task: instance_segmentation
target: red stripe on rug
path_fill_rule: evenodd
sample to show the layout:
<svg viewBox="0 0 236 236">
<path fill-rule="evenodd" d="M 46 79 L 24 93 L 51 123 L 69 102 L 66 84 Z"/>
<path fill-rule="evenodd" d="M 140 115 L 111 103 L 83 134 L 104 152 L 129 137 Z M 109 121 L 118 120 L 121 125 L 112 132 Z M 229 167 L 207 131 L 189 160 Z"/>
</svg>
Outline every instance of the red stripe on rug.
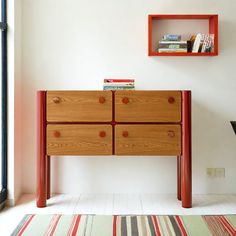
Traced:
<svg viewBox="0 0 236 236">
<path fill-rule="evenodd" d="M 47 230 L 44 232 L 46 232 L 45 235 L 45 236 L 49 235 L 50 232 L 52 227 L 54 226 L 54 222 L 56 218 L 56 215 L 53 215 L 51 219 L 49 225 L 48 223 Z"/>
<path fill-rule="evenodd" d="M 35 215 L 31 215 L 28 220 L 27 220 L 25 224 L 21 229 L 18 234 L 18 236 L 21 236 L 24 232 L 27 227 L 30 223 Z"/>
<path fill-rule="evenodd" d="M 61 215 L 56 215 L 52 218 L 54 219 L 50 222 L 52 223 L 50 224 L 48 229 L 45 235 L 49 236 L 53 236 L 54 233 L 58 223 L 60 219 Z"/>
<path fill-rule="evenodd" d="M 71 231 L 70 235 L 73 236 L 75 236 L 78 229 L 81 216 L 82 215 L 77 215 L 75 218 L 73 226 L 71 230 Z"/>
<path fill-rule="evenodd" d="M 113 219 L 113 236 L 116 236 L 117 220 L 117 216 L 115 215 Z"/>
<path fill-rule="evenodd" d="M 183 225 L 182 221 L 179 216 L 176 216 L 176 219 L 184 236 L 188 236 L 186 231 Z"/>
<path fill-rule="evenodd" d="M 74 215 L 71 222 L 69 230 L 67 235 L 70 236 L 73 228 L 76 217 L 76 215 Z"/>
<path fill-rule="evenodd" d="M 233 236 L 236 235 L 236 231 L 235 230 L 232 226 L 224 216 L 220 216 L 219 219 L 223 225 L 224 225 L 228 232 L 232 234 Z"/>
<path fill-rule="evenodd" d="M 157 218 L 156 216 L 153 216 L 154 225 L 155 225 L 156 232 L 158 236 L 162 236 L 161 235 L 158 223 Z"/>
</svg>

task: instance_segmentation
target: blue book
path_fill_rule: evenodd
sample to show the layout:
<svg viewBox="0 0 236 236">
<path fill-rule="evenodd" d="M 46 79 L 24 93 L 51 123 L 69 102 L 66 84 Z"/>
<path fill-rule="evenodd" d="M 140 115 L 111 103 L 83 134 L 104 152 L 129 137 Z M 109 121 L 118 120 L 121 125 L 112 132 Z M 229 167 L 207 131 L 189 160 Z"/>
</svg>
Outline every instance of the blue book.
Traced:
<svg viewBox="0 0 236 236">
<path fill-rule="evenodd" d="M 134 90 L 134 86 L 103 86 L 103 90 Z"/>
<path fill-rule="evenodd" d="M 163 36 L 163 40 L 168 41 L 180 41 L 181 39 L 181 35 L 173 34 L 167 34 Z"/>
</svg>

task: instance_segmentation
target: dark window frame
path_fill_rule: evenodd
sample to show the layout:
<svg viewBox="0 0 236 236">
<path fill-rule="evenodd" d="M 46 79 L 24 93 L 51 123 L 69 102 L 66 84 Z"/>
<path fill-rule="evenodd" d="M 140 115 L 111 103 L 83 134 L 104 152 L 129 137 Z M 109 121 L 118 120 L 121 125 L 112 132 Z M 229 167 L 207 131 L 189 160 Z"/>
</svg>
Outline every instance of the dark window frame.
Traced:
<svg viewBox="0 0 236 236">
<path fill-rule="evenodd" d="M 2 189 L 0 189 L 0 205 L 1 205 L 6 201 L 7 197 L 7 0 L 1 0 L 1 16 L 0 29 L 2 37 L 1 40 L 1 61 L 2 73 L 1 71 L 2 96 L 1 98 L 2 102 L 1 127 L 2 142 L 1 153 L 0 161 L 2 162 L 2 174 L 1 178 L 2 184 Z"/>
</svg>

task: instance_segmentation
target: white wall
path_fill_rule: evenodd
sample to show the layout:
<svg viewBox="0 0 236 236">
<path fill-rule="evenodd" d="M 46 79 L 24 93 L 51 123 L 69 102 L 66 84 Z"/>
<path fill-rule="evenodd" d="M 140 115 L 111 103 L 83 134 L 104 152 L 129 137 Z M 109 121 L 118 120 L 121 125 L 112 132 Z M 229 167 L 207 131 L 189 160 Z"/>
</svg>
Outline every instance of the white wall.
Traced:
<svg viewBox="0 0 236 236">
<path fill-rule="evenodd" d="M 22 134 L 23 192 L 35 192 L 36 126 L 36 91 L 40 89 L 68 89 L 97 90 L 102 89 L 103 79 L 107 77 L 131 77 L 136 79 L 136 89 L 191 89 L 193 100 L 193 193 L 236 193 L 235 181 L 236 177 L 236 140 L 229 122 L 236 119 L 236 83 L 234 71 L 236 55 L 236 33 L 235 29 L 236 19 L 235 9 L 236 5 L 236 0 L 202 0 L 194 1 L 184 0 L 180 1 L 174 0 L 155 1 L 137 0 L 122 0 L 118 1 L 104 0 L 85 1 L 79 0 L 43 0 L 39 1 L 23 0 L 22 17 Z M 146 157 L 130 158 L 98 157 L 85 158 L 73 157 L 53 158 L 53 192 L 78 193 L 82 192 L 107 193 L 172 193 L 176 192 L 176 158 L 160 158 Z M 156 13 L 189 13 L 219 13 L 219 57 L 147 57 L 147 15 Z M 226 167 L 226 179 L 208 179 L 206 175 L 206 167 Z"/>
</svg>

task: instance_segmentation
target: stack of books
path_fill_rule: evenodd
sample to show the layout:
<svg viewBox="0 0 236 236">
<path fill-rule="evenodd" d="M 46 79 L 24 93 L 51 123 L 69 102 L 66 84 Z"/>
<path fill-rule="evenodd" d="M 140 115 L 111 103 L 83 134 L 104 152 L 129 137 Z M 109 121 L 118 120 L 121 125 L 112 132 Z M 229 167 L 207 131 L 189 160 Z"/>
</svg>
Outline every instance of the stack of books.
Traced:
<svg viewBox="0 0 236 236">
<path fill-rule="evenodd" d="M 134 90 L 135 88 L 134 84 L 134 80 L 132 79 L 104 79 L 103 90 Z"/>
<path fill-rule="evenodd" d="M 187 41 L 182 41 L 181 39 L 181 35 L 169 34 L 165 35 L 164 35 L 159 43 L 157 50 L 160 53 L 179 53 L 177 52 L 183 53 L 187 53 L 188 51 L 188 45 Z"/>
</svg>

